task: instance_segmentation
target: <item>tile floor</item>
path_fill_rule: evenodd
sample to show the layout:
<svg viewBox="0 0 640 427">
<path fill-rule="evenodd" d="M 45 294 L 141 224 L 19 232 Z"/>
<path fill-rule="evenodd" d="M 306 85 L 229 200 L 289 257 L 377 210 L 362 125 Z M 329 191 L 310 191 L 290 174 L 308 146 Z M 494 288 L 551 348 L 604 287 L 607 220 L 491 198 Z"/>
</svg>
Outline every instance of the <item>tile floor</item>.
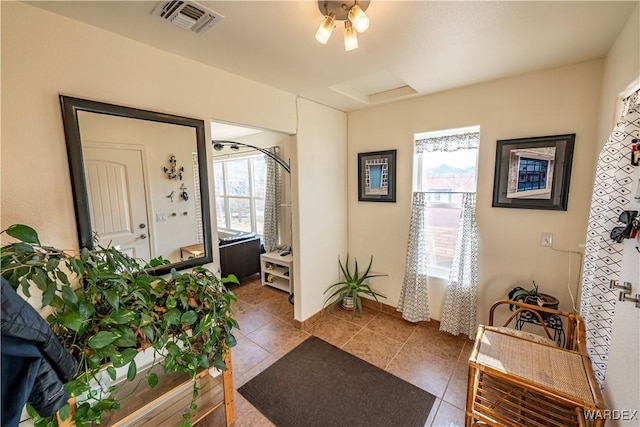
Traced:
<svg viewBox="0 0 640 427">
<path fill-rule="evenodd" d="M 311 333 L 433 394 L 437 397 L 425 426 L 447 427 L 464 425 L 464 412 L 467 378 L 467 361 L 470 355 L 473 342 L 465 338 L 455 337 L 440 332 L 431 325 L 418 325 L 407 322 L 395 315 L 368 308 L 364 309 L 363 318 L 352 317 L 350 312 L 339 309 L 322 318 L 306 332 L 293 327 L 293 306 L 287 300 L 288 294 L 269 287 L 262 287 L 257 275 L 232 288 L 238 299 L 236 317 L 241 329 L 235 333 L 238 343 L 232 350 L 236 417 L 233 427 L 273 426 L 268 420 L 238 393 L 237 389 L 307 338 Z M 224 427 L 224 413 L 218 410 L 200 422 L 197 427 Z"/>
</svg>

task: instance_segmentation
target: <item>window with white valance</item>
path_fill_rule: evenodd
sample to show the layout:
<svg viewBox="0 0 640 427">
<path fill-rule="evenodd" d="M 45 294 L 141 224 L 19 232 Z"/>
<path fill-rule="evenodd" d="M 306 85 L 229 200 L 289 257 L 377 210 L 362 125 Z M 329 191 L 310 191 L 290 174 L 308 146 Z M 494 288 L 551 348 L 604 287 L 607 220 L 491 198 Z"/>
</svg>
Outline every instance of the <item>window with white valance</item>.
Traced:
<svg viewBox="0 0 640 427">
<path fill-rule="evenodd" d="M 476 192 L 477 158 L 479 143 L 479 127 L 474 127 L 418 134 L 415 138 L 415 154 L 414 192 L 424 192 L 425 212 L 425 239 L 426 260 L 429 275 L 442 278 L 448 278 L 454 254 L 454 245 L 450 243 L 455 241 L 460 217 L 462 199 L 463 193 Z"/>
<path fill-rule="evenodd" d="M 473 127 L 420 134 L 415 136 L 414 170 L 412 215 L 408 241 L 405 274 L 398 307 L 404 319 L 413 322 L 430 320 L 427 283 L 429 275 L 448 279 L 441 325 L 441 329 L 453 333 L 467 333 L 475 323 L 475 298 L 477 286 L 477 230 L 475 218 L 475 200 L 478 150 L 479 144 L 479 127 Z M 451 309 L 450 302 L 457 298 L 465 301 L 455 310 Z"/>
</svg>

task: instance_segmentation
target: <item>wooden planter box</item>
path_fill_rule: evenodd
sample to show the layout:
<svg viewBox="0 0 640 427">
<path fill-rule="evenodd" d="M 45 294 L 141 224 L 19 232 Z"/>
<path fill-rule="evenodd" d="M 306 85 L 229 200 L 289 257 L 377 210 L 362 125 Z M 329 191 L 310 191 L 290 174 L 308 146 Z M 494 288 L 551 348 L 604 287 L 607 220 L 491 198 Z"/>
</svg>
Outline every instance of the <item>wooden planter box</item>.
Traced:
<svg viewBox="0 0 640 427">
<path fill-rule="evenodd" d="M 157 365 L 150 369 L 160 376 L 159 384 L 152 388 L 148 386 L 144 378 L 149 370 L 140 371 L 133 381 L 124 383 L 113 392 L 112 397 L 121 399 L 121 410 L 108 412 L 103 416 L 102 424 L 109 426 L 179 425 L 183 420 L 182 414 L 187 411 L 191 402 L 192 392 L 192 384 L 187 373 L 177 372 L 162 373 L 162 366 Z M 196 402 L 198 408 L 192 416 L 191 423 L 195 424 L 217 409 L 224 405 L 226 425 L 228 426 L 235 420 L 235 414 L 231 356 L 230 348 L 225 356 L 226 371 L 215 377 L 211 376 L 208 370 L 203 370 L 197 375 L 196 380 L 200 389 L 199 396 Z M 76 400 L 72 397 L 70 414 L 67 419 L 63 420 L 57 415 L 59 427 L 75 427 L 76 423 L 70 420 L 76 409 Z"/>
</svg>

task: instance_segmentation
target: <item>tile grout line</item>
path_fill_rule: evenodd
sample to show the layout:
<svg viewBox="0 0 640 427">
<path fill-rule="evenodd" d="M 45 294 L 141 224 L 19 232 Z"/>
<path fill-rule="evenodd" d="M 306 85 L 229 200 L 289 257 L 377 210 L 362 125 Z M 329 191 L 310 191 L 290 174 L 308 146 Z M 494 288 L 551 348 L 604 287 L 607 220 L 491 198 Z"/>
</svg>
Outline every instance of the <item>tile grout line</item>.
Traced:
<svg viewBox="0 0 640 427">
<path fill-rule="evenodd" d="M 459 354 L 455 364 L 447 382 L 447 384 L 444 389 L 443 392 L 442 397 L 442 401 L 443 401 L 456 408 L 461 409 L 464 411 L 467 409 L 463 408 L 459 408 L 454 404 L 445 400 L 446 393 L 452 381 L 459 363 L 463 356 L 464 350 L 466 346 L 466 342 L 464 342 Z"/>
<path fill-rule="evenodd" d="M 438 414 L 439 411 L 443 401 L 441 398 L 436 398 L 437 401 L 439 401 L 434 413 L 433 418 L 433 419 L 430 425 L 431 427 L 435 427 L 435 424 L 434 424 L 437 418 Z M 430 409 L 433 411 L 435 405 Z"/>
<path fill-rule="evenodd" d="M 367 329 L 365 325 L 362 329 L 366 329 L 370 332 L 386 339 L 389 339 L 398 343 L 401 343 L 401 346 L 398 347 L 400 348 L 405 345 L 404 344 L 403 342 L 387 336 L 371 329 L 368 328 Z M 389 364 L 397 355 L 399 351 L 399 349 L 398 349 L 391 358 L 389 362 L 387 363 L 383 369 L 384 370 L 388 372 L 387 368 Z M 367 323 L 368 325 L 371 321 Z"/>
<path fill-rule="evenodd" d="M 266 311 L 263 311 L 260 313 L 268 315 L 271 319 L 252 331 L 244 334 L 240 328 L 237 329 L 245 336 L 258 330 L 265 326 L 270 322 L 268 321 L 278 320 L 287 323 L 289 323 L 282 319 L 281 319 L 274 315 Z M 250 309 L 258 309 L 259 305 L 256 304 L 249 308 Z M 245 312 L 248 310 L 242 310 Z"/>
<path fill-rule="evenodd" d="M 266 352 L 271 356 L 280 358 L 279 357 L 258 343 L 251 339 L 248 335 L 252 334 L 267 326 L 271 322 L 265 322 L 264 324 L 247 334 L 243 334 L 243 336 L 262 349 Z M 273 323 L 276 323 L 281 322 L 285 324 L 291 326 L 287 322 L 283 320 L 278 318 L 270 313 L 266 312 L 264 313 L 268 315 L 271 317 L 270 321 L 277 321 Z M 306 331 L 301 331 L 304 332 Z"/>
<path fill-rule="evenodd" d="M 357 335 L 373 320 L 373 318 L 377 317 L 379 313 L 377 314 L 363 325 L 360 325 L 356 323 L 346 319 L 343 319 L 330 313 L 329 315 L 334 317 L 335 319 L 342 320 L 348 322 L 353 325 L 358 326 L 360 329 L 339 348 L 342 349 Z"/>
<path fill-rule="evenodd" d="M 339 348 L 343 350 L 344 350 L 344 347 L 355 338 L 355 336 L 359 334 L 364 328 L 365 327 L 360 327 L 360 329 L 355 333 L 340 347 Z"/>
<path fill-rule="evenodd" d="M 414 329 L 413 330 L 407 337 L 399 348 L 398 350 L 390 360 L 385 367 L 386 372 L 390 365 L 393 362 L 400 352 L 406 345 L 410 338 L 416 331 L 418 327 L 417 322 Z"/>
</svg>

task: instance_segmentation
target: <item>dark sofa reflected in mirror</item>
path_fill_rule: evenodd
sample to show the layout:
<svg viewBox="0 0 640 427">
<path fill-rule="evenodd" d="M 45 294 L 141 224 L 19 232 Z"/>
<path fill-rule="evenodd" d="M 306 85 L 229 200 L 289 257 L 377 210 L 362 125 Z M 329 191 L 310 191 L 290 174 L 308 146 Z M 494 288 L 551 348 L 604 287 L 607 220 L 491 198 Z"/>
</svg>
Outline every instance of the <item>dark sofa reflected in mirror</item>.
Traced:
<svg viewBox="0 0 640 427">
<path fill-rule="evenodd" d="M 264 250 L 259 236 L 252 232 L 250 233 L 243 233 L 219 239 L 220 268 L 222 277 L 226 277 L 233 273 L 238 279 L 242 279 L 260 272 L 260 255 Z"/>
</svg>

